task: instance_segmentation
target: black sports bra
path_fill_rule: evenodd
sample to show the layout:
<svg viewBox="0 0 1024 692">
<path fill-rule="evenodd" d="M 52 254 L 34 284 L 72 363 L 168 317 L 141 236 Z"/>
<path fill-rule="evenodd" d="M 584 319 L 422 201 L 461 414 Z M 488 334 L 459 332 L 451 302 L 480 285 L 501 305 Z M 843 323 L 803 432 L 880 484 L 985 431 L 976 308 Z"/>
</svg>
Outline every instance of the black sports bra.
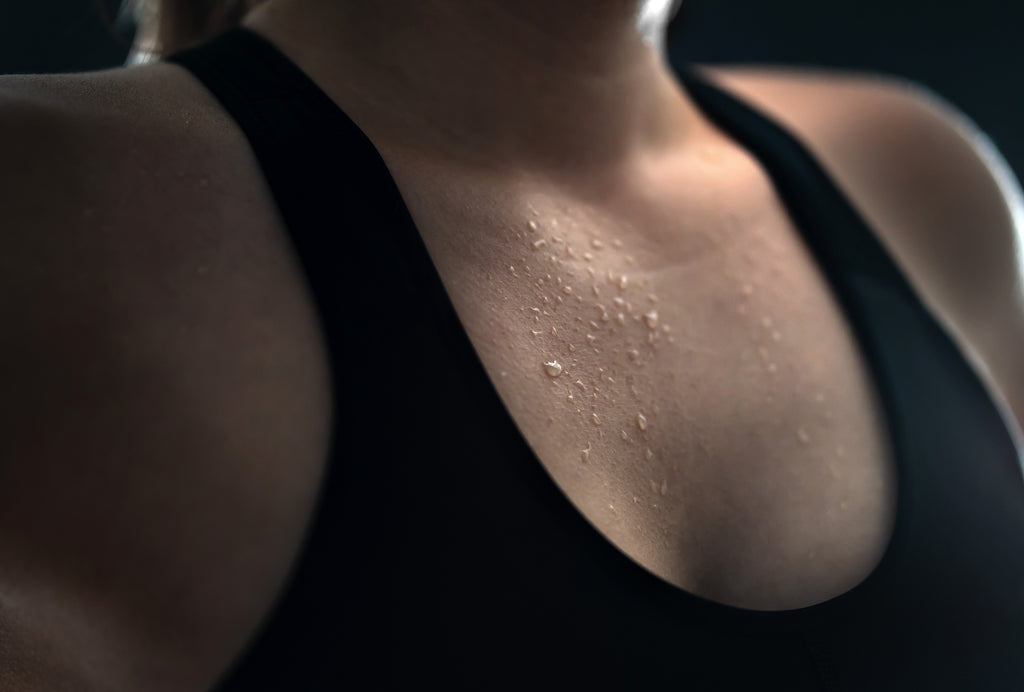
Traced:
<svg viewBox="0 0 1024 692">
<path fill-rule="evenodd" d="M 268 41 L 239 27 L 166 59 L 190 70 L 220 102 L 248 137 L 305 269 L 330 351 L 334 405 L 329 470 L 303 552 L 286 589 L 247 650 L 218 687 L 222 690 L 488 689 L 690 690 L 1024 690 L 1024 489 L 1019 456 L 1007 427 L 973 370 L 914 292 L 862 219 L 802 144 L 765 116 L 682 68 L 681 82 L 706 116 L 760 160 L 842 306 L 871 367 L 891 430 L 900 479 L 896 528 L 882 561 L 865 581 L 841 596 L 808 608 L 775 612 L 750 611 L 706 601 L 663 581 L 620 552 L 576 510 L 538 461 L 507 412 L 468 339 L 391 176 L 371 142 L 315 84 Z M 401 435 L 388 425 L 403 420 Z"/>
</svg>

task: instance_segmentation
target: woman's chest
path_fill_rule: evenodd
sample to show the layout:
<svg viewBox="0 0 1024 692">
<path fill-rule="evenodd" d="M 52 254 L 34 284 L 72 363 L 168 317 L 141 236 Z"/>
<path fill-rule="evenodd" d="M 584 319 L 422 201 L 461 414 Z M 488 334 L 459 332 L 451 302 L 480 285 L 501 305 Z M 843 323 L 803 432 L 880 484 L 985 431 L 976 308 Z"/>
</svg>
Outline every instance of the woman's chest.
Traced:
<svg viewBox="0 0 1024 692">
<path fill-rule="evenodd" d="M 781 209 L 754 204 L 729 214 L 694 215 L 639 231 L 547 198 L 500 215 L 504 242 L 488 253 L 459 252 L 430 233 L 441 218 L 424 213 L 417 221 L 455 310 L 511 418 L 553 480 L 599 532 L 639 564 L 685 590 L 723 602 L 758 609 L 784 609 L 816 603 L 852 588 L 878 564 L 890 535 L 895 507 L 896 475 L 886 428 L 866 361 L 824 275 Z M 478 221 L 478 232 L 499 232 Z"/>
</svg>

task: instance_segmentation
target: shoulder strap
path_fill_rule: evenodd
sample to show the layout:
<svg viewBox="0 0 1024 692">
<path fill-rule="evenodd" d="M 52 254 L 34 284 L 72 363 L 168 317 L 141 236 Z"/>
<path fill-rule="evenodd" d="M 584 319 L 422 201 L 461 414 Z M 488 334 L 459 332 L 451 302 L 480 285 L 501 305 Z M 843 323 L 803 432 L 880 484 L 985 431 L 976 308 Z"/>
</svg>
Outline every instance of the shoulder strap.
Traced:
<svg viewBox="0 0 1024 692">
<path fill-rule="evenodd" d="M 707 116 L 762 163 L 771 177 L 776 190 L 798 229 L 827 274 L 837 279 L 849 272 L 870 276 L 914 295 L 901 271 L 880 243 L 870 227 L 806 146 L 795 135 L 757 109 L 699 76 L 691 66 L 685 65 L 677 71 L 688 93 Z"/>
</svg>

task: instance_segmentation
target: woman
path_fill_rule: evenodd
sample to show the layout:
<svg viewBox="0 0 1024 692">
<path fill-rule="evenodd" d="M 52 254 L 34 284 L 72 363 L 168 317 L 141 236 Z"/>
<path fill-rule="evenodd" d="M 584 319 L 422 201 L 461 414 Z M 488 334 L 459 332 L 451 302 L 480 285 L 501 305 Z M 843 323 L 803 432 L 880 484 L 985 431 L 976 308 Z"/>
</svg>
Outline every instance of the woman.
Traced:
<svg viewBox="0 0 1024 692">
<path fill-rule="evenodd" d="M 309 690 L 413 688 L 538 689 L 1010 689 L 1024 684 L 1024 492 L 1013 434 L 1024 412 L 1018 192 L 1000 157 L 963 118 L 916 87 L 876 76 L 772 69 L 668 69 L 660 45 L 669 3 L 631 1 L 277 0 L 202 10 L 169 1 L 140 34 L 138 65 L 95 73 L 4 78 L 4 292 L 6 382 L 2 498 L 2 686 L 6 690 Z"/>
</svg>

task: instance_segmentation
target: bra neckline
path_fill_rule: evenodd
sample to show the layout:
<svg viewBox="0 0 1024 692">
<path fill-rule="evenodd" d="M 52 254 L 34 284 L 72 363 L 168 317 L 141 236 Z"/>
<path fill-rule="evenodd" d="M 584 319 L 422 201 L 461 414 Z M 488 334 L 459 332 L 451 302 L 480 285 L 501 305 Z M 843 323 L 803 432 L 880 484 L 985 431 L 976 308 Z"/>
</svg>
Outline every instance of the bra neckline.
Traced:
<svg viewBox="0 0 1024 692">
<path fill-rule="evenodd" d="M 559 504 L 560 514 L 573 517 L 573 534 L 590 547 L 600 561 L 639 596 L 656 600 L 657 607 L 675 610 L 679 618 L 698 618 L 711 627 L 743 626 L 774 631 L 792 631 L 855 609 L 873 594 L 893 570 L 905 542 L 908 525 L 908 504 L 906 451 L 902 435 L 897 434 L 899 421 L 881 375 L 878 360 L 861 332 L 853 327 L 855 323 L 844 301 L 837 301 L 865 361 L 882 403 L 882 412 L 896 470 L 897 494 L 894 525 L 882 557 L 866 577 L 851 588 L 824 601 L 800 608 L 779 610 L 755 610 L 710 600 L 669 582 L 645 568 L 608 539 L 578 510 L 536 455 L 507 408 L 463 326 L 391 172 L 376 146 L 351 118 L 270 39 L 241 24 L 215 37 L 211 42 L 240 42 L 247 51 L 246 59 L 257 57 L 267 71 L 267 80 L 280 85 L 296 98 L 307 100 L 306 111 L 331 114 L 333 127 L 346 129 L 352 144 L 358 143 L 380 172 L 381 183 L 405 220 L 405 228 L 396 230 L 414 261 L 422 265 L 421 277 L 429 277 L 430 286 L 424 287 L 447 317 L 442 321 L 465 357 L 462 366 L 482 397 L 489 397 L 504 414 L 500 425 L 510 428 L 532 467 L 526 471 L 543 486 L 545 495 Z M 690 65 L 676 66 L 677 77 L 702 114 L 738 146 L 764 165 L 762 157 L 741 142 L 734 130 L 721 123 L 695 95 L 697 90 L 727 101 L 786 134 L 803 157 L 815 161 L 806 149 L 782 127 L 746 103 L 699 78 Z M 842 200 L 846 198 L 821 167 L 816 167 L 823 180 Z M 780 182 L 770 166 L 763 166 L 774 189 Z M 806 245 L 808 233 L 794 217 L 793 224 Z M 836 292 L 835 277 L 822 270 L 831 291 Z M 821 256 L 811 246 L 811 255 L 821 268 Z M 787 212 L 792 213 L 791 207 L 780 194 Z M 835 213 L 849 213 L 850 206 Z"/>
</svg>

